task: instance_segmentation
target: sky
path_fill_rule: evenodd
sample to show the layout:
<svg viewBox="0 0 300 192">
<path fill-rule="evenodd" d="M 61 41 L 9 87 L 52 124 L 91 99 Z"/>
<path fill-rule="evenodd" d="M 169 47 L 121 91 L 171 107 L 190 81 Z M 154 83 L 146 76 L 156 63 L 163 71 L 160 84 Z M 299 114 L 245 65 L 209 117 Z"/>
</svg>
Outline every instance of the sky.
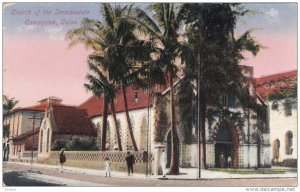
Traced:
<svg viewBox="0 0 300 192">
<path fill-rule="evenodd" d="M 38 101 L 51 96 L 55 96 L 63 99 L 63 104 L 75 105 L 79 105 L 88 99 L 92 94 L 87 92 L 82 88 L 85 81 L 85 77 L 88 71 L 86 59 L 88 55 L 91 51 L 80 45 L 73 48 L 68 48 L 68 43 L 64 39 L 66 32 L 79 26 L 81 20 L 85 17 L 102 20 L 99 3 L 9 3 L 3 5 L 3 21 L 2 25 L 3 29 L 3 49 L 2 53 L 3 59 L 3 94 L 19 100 L 18 107 L 22 107 L 35 105 Z M 259 4 L 249 3 L 243 5 L 247 8 L 251 9 L 254 13 L 243 17 L 238 20 L 235 33 L 237 37 L 249 29 L 253 29 L 253 35 L 258 42 L 264 46 L 264 49 L 259 52 L 255 57 L 245 53 L 246 59 L 241 63 L 254 67 L 254 76 L 258 77 L 297 69 L 297 3 L 263 3 Z M 67 14 L 65 11 L 76 11 L 81 14 L 73 15 Z M 135 3 L 135 5 L 140 7 L 145 8 L 147 4 L 141 3 Z"/>
</svg>

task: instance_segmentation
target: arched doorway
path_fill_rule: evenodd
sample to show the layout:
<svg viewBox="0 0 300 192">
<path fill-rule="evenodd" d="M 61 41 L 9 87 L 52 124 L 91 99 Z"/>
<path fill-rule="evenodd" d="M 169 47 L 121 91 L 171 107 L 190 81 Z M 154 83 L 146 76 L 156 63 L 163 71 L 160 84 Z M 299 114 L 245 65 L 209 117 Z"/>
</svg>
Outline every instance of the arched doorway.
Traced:
<svg viewBox="0 0 300 192">
<path fill-rule="evenodd" d="M 280 147 L 280 143 L 279 139 L 276 138 L 273 142 L 273 162 L 276 163 L 278 162 L 279 156 L 280 155 L 279 152 Z"/>
<path fill-rule="evenodd" d="M 257 134 L 257 167 L 260 168 L 261 166 L 261 160 L 262 146 L 262 141 L 258 133 Z"/>
<path fill-rule="evenodd" d="M 263 141 L 261 136 L 262 135 L 258 133 L 260 132 L 256 132 L 257 149 L 257 167 L 260 168 L 261 166 L 262 151 L 262 147 Z"/>
<path fill-rule="evenodd" d="M 263 139 L 260 131 L 259 130 L 255 130 L 257 131 L 253 132 L 251 136 L 252 140 L 256 141 L 257 154 L 256 155 L 257 164 L 257 168 L 259 168 L 263 165 L 262 164 L 261 162 L 263 149 L 262 150 Z"/>
<path fill-rule="evenodd" d="M 237 131 L 235 126 L 230 126 L 229 123 L 222 123 L 215 137 L 215 167 L 220 168 L 229 168 L 227 167 L 234 168 L 238 168 L 239 166 L 239 157 L 238 159 L 239 151 L 239 140 Z"/>
<path fill-rule="evenodd" d="M 292 138 L 293 140 L 293 133 L 291 131 L 287 131 L 285 135 L 285 154 L 288 155 L 292 155 L 293 150 L 292 146 L 293 146 Z"/>
<path fill-rule="evenodd" d="M 165 167 L 170 168 L 171 159 L 172 143 L 171 136 L 171 132 L 170 130 L 167 136 L 167 166 Z M 179 141 L 178 144 L 174 147 L 178 148 L 175 150 L 179 152 Z"/>
</svg>

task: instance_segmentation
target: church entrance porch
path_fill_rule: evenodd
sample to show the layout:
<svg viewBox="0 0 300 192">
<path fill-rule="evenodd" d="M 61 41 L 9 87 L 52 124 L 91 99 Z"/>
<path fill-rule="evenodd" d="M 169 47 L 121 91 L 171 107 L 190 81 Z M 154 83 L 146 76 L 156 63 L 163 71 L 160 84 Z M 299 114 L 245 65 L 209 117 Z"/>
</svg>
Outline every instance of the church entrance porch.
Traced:
<svg viewBox="0 0 300 192">
<path fill-rule="evenodd" d="M 240 133 L 238 128 L 229 122 L 223 122 L 218 125 L 220 126 L 215 127 L 210 136 L 210 142 L 207 143 L 207 163 L 208 167 L 225 168 L 239 168 L 241 163 L 239 158 L 241 154 L 240 148 L 241 133 Z"/>
<path fill-rule="evenodd" d="M 215 163 L 216 161 L 215 167 L 218 168 L 231 168 L 232 166 L 232 143 L 230 142 L 220 142 L 215 144 Z"/>
</svg>

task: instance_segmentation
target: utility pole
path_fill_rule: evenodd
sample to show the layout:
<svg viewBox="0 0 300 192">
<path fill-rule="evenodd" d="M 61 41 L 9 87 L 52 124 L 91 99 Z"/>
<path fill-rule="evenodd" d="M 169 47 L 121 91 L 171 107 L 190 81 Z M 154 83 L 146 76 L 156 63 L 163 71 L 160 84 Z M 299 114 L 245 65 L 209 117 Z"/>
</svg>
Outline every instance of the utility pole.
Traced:
<svg viewBox="0 0 300 192">
<path fill-rule="evenodd" d="M 202 178 L 201 177 L 201 161 L 202 161 L 201 150 L 202 138 L 201 140 L 202 135 L 201 132 L 202 132 L 201 128 L 201 124 L 200 120 L 201 116 L 200 112 L 201 110 L 200 103 L 201 105 L 200 99 L 201 101 L 200 91 L 201 93 L 201 74 L 200 53 L 198 49 L 197 62 L 198 62 L 197 69 L 197 101 L 198 116 L 197 120 L 198 128 L 198 151 L 199 155 L 198 170 L 198 179 Z"/>
<path fill-rule="evenodd" d="M 150 104 L 150 100 L 152 97 L 151 84 L 150 67 L 150 65 L 148 69 L 149 71 L 148 78 L 149 82 L 148 97 L 148 109 L 147 114 L 148 112 L 147 133 L 147 141 L 146 147 L 147 153 L 146 170 L 146 176 L 147 178 L 150 172 L 150 176 L 152 172 L 151 169 L 151 163 L 149 164 L 149 161 L 153 161 L 152 160 L 151 153 L 151 144 L 149 146 L 149 143 L 151 143 L 151 114 Z"/>
<path fill-rule="evenodd" d="M 34 113 L 33 117 L 29 117 L 28 119 L 32 119 L 33 120 L 32 129 L 32 141 L 31 156 L 31 166 L 32 168 L 33 160 L 33 155 L 34 141 L 34 132 L 35 124 L 35 120 L 41 120 L 44 118 L 40 117 L 36 117 L 36 113 Z"/>
<path fill-rule="evenodd" d="M 250 154 L 249 156 L 250 152 L 250 107 L 248 102 L 247 115 L 247 127 L 248 125 L 247 135 L 248 139 L 247 137 L 248 143 L 248 168 L 250 168 Z M 250 98 L 249 101 L 250 103 Z"/>
<path fill-rule="evenodd" d="M 146 164 L 146 177 L 148 177 L 148 169 L 149 153 L 149 135 L 150 119 L 150 100 L 149 102 L 150 96 L 150 88 L 149 86 L 148 101 L 148 116 L 147 120 L 148 118 L 147 127 L 147 139 L 146 143 L 147 141 L 146 146 L 147 157 Z"/>
</svg>

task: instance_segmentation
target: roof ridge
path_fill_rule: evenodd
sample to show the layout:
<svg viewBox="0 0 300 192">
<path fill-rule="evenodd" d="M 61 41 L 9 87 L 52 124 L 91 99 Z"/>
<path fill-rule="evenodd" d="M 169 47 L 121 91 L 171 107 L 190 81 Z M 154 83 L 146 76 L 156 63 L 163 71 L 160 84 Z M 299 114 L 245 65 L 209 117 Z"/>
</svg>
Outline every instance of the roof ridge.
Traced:
<svg viewBox="0 0 300 192">
<path fill-rule="evenodd" d="M 268 75 L 259 77 L 254 78 L 256 79 L 259 79 L 273 76 L 277 75 L 281 75 L 293 72 L 296 72 L 297 74 L 297 69 L 293 70 L 284 72 L 280 72 Z"/>
<path fill-rule="evenodd" d="M 73 108 L 77 108 L 77 106 L 65 105 L 60 104 L 58 105 L 50 105 L 53 107 L 64 107 Z"/>
<path fill-rule="evenodd" d="M 76 107 L 79 107 L 86 103 L 95 97 L 97 96 L 93 95 L 89 97 L 87 98 L 89 99 L 87 99 L 83 102 Z"/>
</svg>

